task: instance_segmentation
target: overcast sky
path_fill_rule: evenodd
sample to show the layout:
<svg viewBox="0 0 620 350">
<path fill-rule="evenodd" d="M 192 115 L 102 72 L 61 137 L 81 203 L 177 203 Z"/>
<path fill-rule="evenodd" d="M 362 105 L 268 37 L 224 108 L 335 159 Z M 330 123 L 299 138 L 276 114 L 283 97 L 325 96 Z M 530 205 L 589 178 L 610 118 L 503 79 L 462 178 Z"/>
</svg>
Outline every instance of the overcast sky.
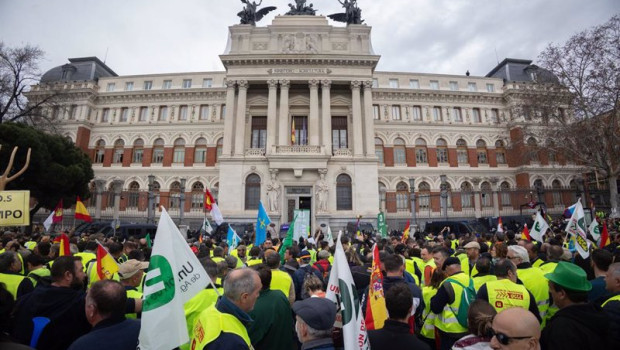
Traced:
<svg viewBox="0 0 620 350">
<path fill-rule="evenodd" d="M 225 50 L 228 26 L 239 22 L 236 13 L 243 8 L 239 0 L 0 0 L 0 41 L 12 46 L 28 43 L 41 47 L 46 54 L 41 66 L 42 71 L 67 63 L 67 58 L 96 56 L 103 60 L 119 75 L 224 70 L 217 56 Z M 474 75 L 484 75 L 505 57 L 535 59 L 549 42 L 562 43 L 574 33 L 606 21 L 614 14 L 620 13 L 620 0 L 358 0 L 365 23 L 373 27 L 372 37 L 375 52 L 382 56 L 377 70 L 390 71 L 461 74 L 468 70 Z M 264 0 L 263 5 L 278 6 L 276 10 L 258 24 L 267 26 L 276 14 L 284 14 L 292 0 Z M 340 12 L 341 7 L 337 0 L 313 0 L 314 7 L 323 15 Z"/>
</svg>

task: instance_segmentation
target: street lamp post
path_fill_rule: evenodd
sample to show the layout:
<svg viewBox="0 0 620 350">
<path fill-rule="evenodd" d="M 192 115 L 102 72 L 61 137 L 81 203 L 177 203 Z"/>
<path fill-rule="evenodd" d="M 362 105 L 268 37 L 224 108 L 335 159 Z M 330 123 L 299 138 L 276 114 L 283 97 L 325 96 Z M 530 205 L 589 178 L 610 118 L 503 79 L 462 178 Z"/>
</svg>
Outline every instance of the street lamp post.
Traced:
<svg viewBox="0 0 620 350">
<path fill-rule="evenodd" d="M 147 217 L 147 223 L 154 223 L 154 197 L 153 188 L 155 176 L 153 175 L 148 175 L 148 196 Z"/>
<path fill-rule="evenodd" d="M 185 193 L 186 187 L 185 189 L 186 183 L 186 179 L 181 177 L 180 182 L 180 206 L 179 211 L 180 209 L 179 216 L 179 225 L 180 227 L 183 223 L 184 215 L 185 197 Z"/>
<path fill-rule="evenodd" d="M 441 205 L 442 215 L 445 221 L 448 217 L 447 211 L 448 213 L 447 196 L 448 198 L 447 187 L 447 181 L 446 183 L 447 176 L 445 175 L 440 175 L 441 185 L 440 183 L 440 188 L 441 192 L 440 193 Z"/>
<path fill-rule="evenodd" d="M 580 178 L 577 178 L 577 189 L 576 194 L 577 198 L 581 198 L 583 196 L 584 188 L 584 180 L 582 177 L 578 177 Z"/>
<path fill-rule="evenodd" d="M 411 226 L 416 226 L 416 204 L 415 183 L 415 177 L 414 179 L 413 177 L 409 179 L 409 183 L 411 207 Z"/>
<path fill-rule="evenodd" d="M 385 212 L 386 210 L 386 189 L 383 187 L 382 186 L 379 190 L 381 198 L 380 196 L 380 200 L 381 202 L 380 205 L 380 209 Z"/>
</svg>

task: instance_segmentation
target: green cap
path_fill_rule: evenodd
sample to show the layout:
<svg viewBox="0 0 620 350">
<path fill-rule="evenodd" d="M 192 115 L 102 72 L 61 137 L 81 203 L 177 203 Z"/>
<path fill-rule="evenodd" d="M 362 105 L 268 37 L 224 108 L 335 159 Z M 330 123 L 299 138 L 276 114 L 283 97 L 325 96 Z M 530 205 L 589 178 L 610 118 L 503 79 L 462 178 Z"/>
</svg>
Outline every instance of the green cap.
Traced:
<svg viewBox="0 0 620 350">
<path fill-rule="evenodd" d="M 569 290 L 576 291 L 587 292 L 592 289 L 592 284 L 588 281 L 586 273 L 581 267 L 571 263 L 561 261 L 557 265 L 553 273 L 544 274 L 547 279 L 564 288 Z"/>
</svg>

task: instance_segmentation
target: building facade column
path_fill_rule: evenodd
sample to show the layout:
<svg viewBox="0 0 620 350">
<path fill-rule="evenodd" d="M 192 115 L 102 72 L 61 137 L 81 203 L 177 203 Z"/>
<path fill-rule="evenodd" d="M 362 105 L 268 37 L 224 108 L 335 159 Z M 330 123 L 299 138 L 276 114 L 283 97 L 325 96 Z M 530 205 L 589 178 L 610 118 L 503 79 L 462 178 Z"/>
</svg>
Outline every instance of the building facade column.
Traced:
<svg viewBox="0 0 620 350">
<path fill-rule="evenodd" d="M 374 117 L 372 99 L 372 81 L 364 81 L 364 124 L 365 146 L 365 155 L 368 157 L 375 156 L 374 141 Z"/>
<path fill-rule="evenodd" d="M 279 123 L 279 140 L 278 145 L 283 146 L 289 145 L 290 136 L 289 117 L 289 96 L 290 80 L 280 80 L 280 107 L 278 123 Z"/>
<path fill-rule="evenodd" d="M 277 80 L 270 80 L 267 82 L 269 91 L 268 96 L 267 129 L 266 154 L 271 154 L 273 145 L 275 145 L 276 138 L 277 118 L 277 88 L 278 84 Z"/>
<path fill-rule="evenodd" d="M 232 154 L 233 137 L 234 117 L 235 95 L 235 91 L 236 81 L 226 81 L 227 88 L 226 107 L 226 113 L 224 117 L 224 134 L 222 150 L 222 156 L 231 156 Z"/>
<path fill-rule="evenodd" d="M 326 154 L 331 155 L 332 153 L 331 121 L 331 97 L 330 93 L 331 85 L 331 80 L 321 80 L 322 90 L 322 145 L 324 146 Z"/>
<path fill-rule="evenodd" d="M 352 81 L 351 84 L 352 93 L 352 97 L 353 135 L 353 152 L 354 156 L 363 156 L 363 140 L 362 127 L 361 104 L 361 81 Z"/>
<path fill-rule="evenodd" d="M 477 218 L 481 218 L 482 216 L 481 193 L 480 188 L 480 180 L 481 179 L 477 178 L 472 179 L 472 180 L 474 187 L 474 201 L 475 217 Z"/>
<path fill-rule="evenodd" d="M 309 126 L 309 136 L 308 140 L 310 145 L 314 146 L 318 146 L 320 138 L 319 129 L 319 103 L 318 94 L 319 80 L 309 80 L 310 95 L 310 99 Z"/>
<path fill-rule="evenodd" d="M 119 220 L 120 203 L 123 184 L 123 180 L 115 180 L 112 182 L 112 186 L 114 195 L 114 204 L 113 219 L 115 220 Z"/>
<path fill-rule="evenodd" d="M 234 152 L 235 156 L 243 156 L 245 152 L 245 148 L 246 114 L 246 106 L 247 98 L 248 82 L 243 80 L 238 82 L 238 95 L 236 116 L 235 127 L 235 148 Z"/>
<path fill-rule="evenodd" d="M 105 181 L 102 179 L 96 179 L 95 181 L 94 179 L 96 197 L 95 204 L 95 217 L 96 219 L 100 219 L 101 217 L 103 193 L 105 189 Z"/>
</svg>

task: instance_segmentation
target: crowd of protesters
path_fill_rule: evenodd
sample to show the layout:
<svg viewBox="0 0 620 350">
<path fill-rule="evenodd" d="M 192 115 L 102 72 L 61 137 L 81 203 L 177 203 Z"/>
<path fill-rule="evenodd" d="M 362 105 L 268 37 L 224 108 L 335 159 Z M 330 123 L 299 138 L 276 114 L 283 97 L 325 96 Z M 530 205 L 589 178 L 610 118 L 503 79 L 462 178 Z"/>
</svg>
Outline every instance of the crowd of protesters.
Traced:
<svg viewBox="0 0 620 350">
<path fill-rule="evenodd" d="M 519 232 L 511 231 L 457 236 L 444 229 L 440 232 L 419 232 L 407 238 L 394 231 L 384 239 L 375 233 L 345 234 L 341 240 L 360 300 L 365 304 L 369 293 L 373 245 L 378 245 L 383 277 L 382 285 L 388 317 L 382 328 L 367 331 L 371 348 L 448 349 L 620 349 L 620 237 L 617 221 L 608 220 L 611 244 L 599 250 L 594 241 L 587 260 L 569 249 L 561 221 L 554 222 L 542 242 L 527 241 Z M 122 239 L 91 231 L 78 235 L 68 232 L 71 255 L 59 256 L 60 248 L 52 236 L 35 231 L 32 235 L 7 230 L 0 238 L 0 345 L 19 349 L 135 349 L 138 342 L 144 279 L 151 255 L 151 240 L 131 237 Z M 230 247 L 223 236 L 190 233 L 187 241 L 214 283 L 184 305 L 190 342 L 183 349 L 322 349 L 343 348 L 341 328 L 334 328 L 338 307 L 324 298 L 333 262 L 335 245 L 319 230 L 310 238 L 280 250 L 283 243 L 272 228 L 265 242 L 255 247 L 253 233 L 247 231 L 237 247 Z M 100 242 L 119 264 L 119 272 L 110 280 L 95 281 L 93 267 Z M 464 300 L 467 291 L 473 291 L 476 300 Z"/>
</svg>

